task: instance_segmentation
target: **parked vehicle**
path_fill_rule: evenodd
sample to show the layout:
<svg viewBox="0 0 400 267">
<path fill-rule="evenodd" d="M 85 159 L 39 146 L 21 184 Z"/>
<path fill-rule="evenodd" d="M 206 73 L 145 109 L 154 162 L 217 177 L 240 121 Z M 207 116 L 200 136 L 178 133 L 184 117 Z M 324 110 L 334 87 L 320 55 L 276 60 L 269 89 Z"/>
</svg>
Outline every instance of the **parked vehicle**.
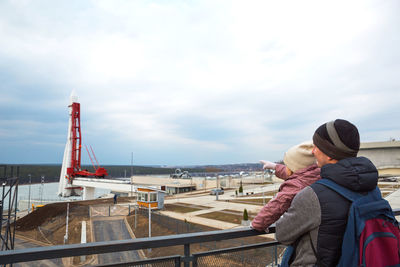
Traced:
<svg viewBox="0 0 400 267">
<path fill-rule="evenodd" d="M 220 195 L 224 194 L 224 192 L 223 188 L 215 188 L 217 189 L 213 189 L 210 191 L 210 195 L 216 195 L 218 192 L 218 195 Z"/>
</svg>

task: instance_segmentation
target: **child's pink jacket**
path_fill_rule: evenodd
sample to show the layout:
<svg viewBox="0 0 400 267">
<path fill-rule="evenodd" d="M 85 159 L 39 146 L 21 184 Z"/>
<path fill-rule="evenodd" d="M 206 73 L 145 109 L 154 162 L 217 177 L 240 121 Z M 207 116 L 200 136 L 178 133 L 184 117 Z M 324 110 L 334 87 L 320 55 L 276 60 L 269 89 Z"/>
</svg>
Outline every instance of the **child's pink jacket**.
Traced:
<svg viewBox="0 0 400 267">
<path fill-rule="evenodd" d="M 286 166 L 278 163 L 275 168 L 275 174 L 277 177 L 286 180 L 281 184 L 278 194 L 264 206 L 253 220 L 250 226 L 259 231 L 264 231 L 273 223 L 279 219 L 282 214 L 288 210 L 295 195 L 304 188 L 312 184 L 316 181 L 320 179 L 320 168 L 315 164 L 309 166 L 305 168 L 301 169 L 294 173 L 289 177 L 287 177 L 286 170 Z"/>
</svg>

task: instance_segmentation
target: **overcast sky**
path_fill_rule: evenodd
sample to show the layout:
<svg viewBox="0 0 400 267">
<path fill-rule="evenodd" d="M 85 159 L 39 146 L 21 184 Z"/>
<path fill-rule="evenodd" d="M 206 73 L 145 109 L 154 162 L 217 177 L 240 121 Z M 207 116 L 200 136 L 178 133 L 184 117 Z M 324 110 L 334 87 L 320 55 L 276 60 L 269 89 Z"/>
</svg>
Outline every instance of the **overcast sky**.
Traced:
<svg viewBox="0 0 400 267">
<path fill-rule="evenodd" d="M 291 146 L 311 138 L 316 128 L 323 123 L 338 118 L 348 119 L 359 128 L 362 142 L 400 140 L 400 1 L 214 1 L 106 1 L 2 0 L 0 6 L 0 163 L 61 163 L 68 132 L 68 105 L 71 92 L 75 90 L 81 104 L 82 144 L 92 145 L 100 164 L 130 164 L 132 151 L 134 165 L 183 165 L 257 162 L 261 159 L 276 161 L 282 159 L 285 151 Z M 86 149 L 82 149 L 83 163 L 90 163 Z"/>
</svg>

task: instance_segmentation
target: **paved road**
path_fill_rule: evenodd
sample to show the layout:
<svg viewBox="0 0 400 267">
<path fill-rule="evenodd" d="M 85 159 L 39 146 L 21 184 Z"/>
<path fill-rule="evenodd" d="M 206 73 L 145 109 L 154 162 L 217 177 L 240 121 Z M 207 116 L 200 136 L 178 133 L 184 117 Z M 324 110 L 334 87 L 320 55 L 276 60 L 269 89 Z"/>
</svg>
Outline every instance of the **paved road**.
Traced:
<svg viewBox="0 0 400 267">
<path fill-rule="evenodd" d="M 129 232 L 123 219 L 116 219 L 114 220 L 96 220 L 92 221 L 93 225 L 92 224 L 95 242 L 105 241 L 118 240 L 131 239 Z M 98 264 L 107 264 L 124 262 L 128 262 L 141 259 L 137 251 L 125 251 L 123 252 L 118 252 L 102 254 L 98 254 Z"/>
<path fill-rule="evenodd" d="M 25 262 L 13 264 L 13 266 L 22 267 L 31 267 L 42 266 L 44 267 L 63 266 L 63 264 L 60 257 L 60 259 L 42 260 L 39 261 Z M 16 237 L 15 240 L 15 249 L 20 249 L 38 247 L 39 245 Z"/>
</svg>

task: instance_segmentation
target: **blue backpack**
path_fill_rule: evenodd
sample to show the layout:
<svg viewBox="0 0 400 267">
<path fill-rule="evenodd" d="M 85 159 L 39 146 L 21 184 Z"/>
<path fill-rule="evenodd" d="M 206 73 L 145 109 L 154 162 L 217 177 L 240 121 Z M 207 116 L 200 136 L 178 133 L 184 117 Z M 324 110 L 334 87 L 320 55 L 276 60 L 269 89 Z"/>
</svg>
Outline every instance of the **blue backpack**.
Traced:
<svg viewBox="0 0 400 267">
<path fill-rule="evenodd" d="M 335 191 L 352 202 L 349 212 L 347 224 L 343 240 L 341 257 L 337 266 L 349 267 L 354 266 L 372 267 L 389 266 L 400 266 L 400 234 L 399 225 L 388 202 L 382 198 L 381 193 L 378 187 L 364 195 L 349 190 L 328 179 L 322 179 L 316 182 L 325 186 Z"/>
</svg>

